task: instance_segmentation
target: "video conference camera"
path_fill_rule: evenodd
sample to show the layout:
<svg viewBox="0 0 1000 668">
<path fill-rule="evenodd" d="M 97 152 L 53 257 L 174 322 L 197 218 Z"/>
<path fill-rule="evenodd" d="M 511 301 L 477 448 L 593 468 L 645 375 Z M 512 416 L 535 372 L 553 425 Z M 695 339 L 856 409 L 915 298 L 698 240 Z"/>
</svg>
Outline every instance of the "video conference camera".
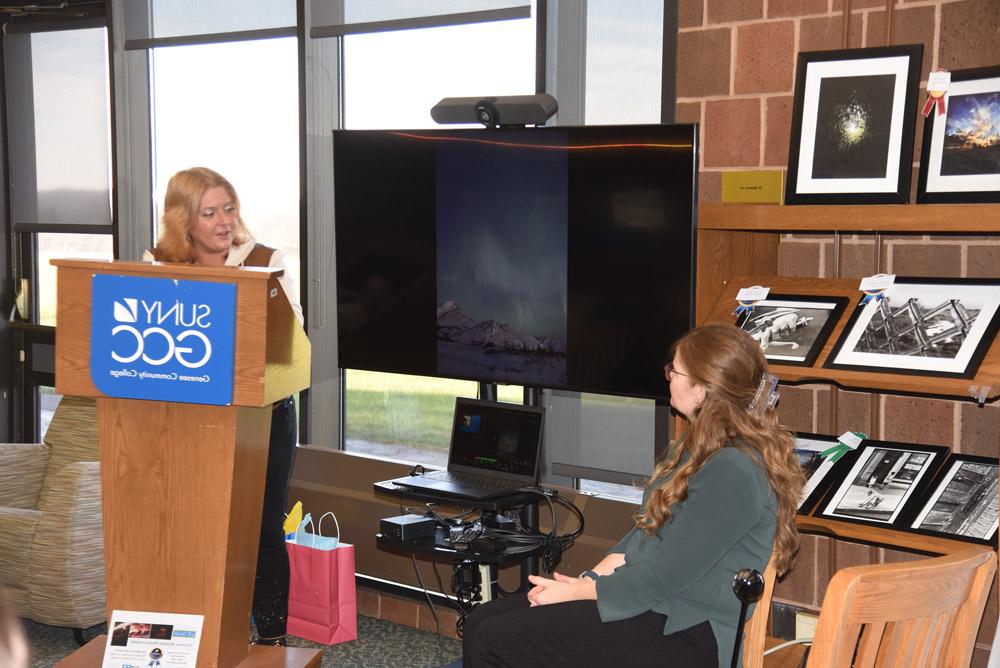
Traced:
<svg viewBox="0 0 1000 668">
<path fill-rule="evenodd" d="M 505 126 L 542 125 L 558 110 L 558 104 L 555 98 L 547 94 L 481 97 L 460 97 L 444 98 L 431 109 L 431 118 L 439 124 L 459 124 L 478 123 L 491 128 Z"/>
</svg>

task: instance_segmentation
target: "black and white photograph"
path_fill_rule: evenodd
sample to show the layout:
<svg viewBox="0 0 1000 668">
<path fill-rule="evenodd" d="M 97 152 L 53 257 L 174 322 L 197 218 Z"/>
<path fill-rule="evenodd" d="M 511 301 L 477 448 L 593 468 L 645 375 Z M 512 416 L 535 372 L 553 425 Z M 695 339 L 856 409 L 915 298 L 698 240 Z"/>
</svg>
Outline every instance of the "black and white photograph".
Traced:
<svg viewBox="0 0 1000 668">
<path fill-rule="evenodd" d="M 767 359 L 780 364 L 811 366 L 818 355 L 848 302 L 844 297 L 800 297 L 788 295 L 774 295 L 757 303 L 751 311 L 740 315 L 737 325 L 750 334 L 760 345 Z"/>
<path fill-rule="evenodd" d="M 785 204 L 849 204 L 904 203 L 908 200 L 918 91 L 923 47 L 919 44 L 873 48 L 799 53 L 797 63 Z"/>
<path fill-rule="evenodd" d="M 873 299 L 858 306 L 827 361 L 827 367 L 967 378 L 973 377 L 995 336 L 1000 318 L 1000 282 L 994 279 L 898 279 L 884 292 L 881 299 Z"/>
<path fill-rule="evenodd" d="M 982 542 L 992 542 L 996 537 L 998 526 L 998 459 L 956 454 L 946 462 L 943 474 L 935 484 L 931 495 L 910 525 L 912 529 Z"/>
<path fill-rule="evenodd" d="M 1000 202 L 1000 67 L 991 67 L 951 72 L 951 84 L 944 98 L 946 112 L 940 115 L 935 112 L 925 122 L 917 194 L 917 203 L 941 203 Z"/>
<path fill-rule="evenodd" d="M 948 450 L 943 447 L 868 441 L 857 450 L 857 459 L 836 490 L 825 503 L 820 515 L 832 519 L 844 519 L 892 525 L 899 520 L 908 501 L 929 482 Z"/>
<path fill-rule="evenodd" d="M 794 448 L 800 464 L 806 477 L 806 483 L 803 490 L 798 508 L 800 513 L 808 513 L 816 504 L 831 484 L 832 480 L 829 476 L 836 462 L 832 462 L 829 457 L 823 457 L 822 453 L 837 445 L 838 441 L 835 437 L 815 434 L 800 433 L 796 435 Z"/>
</svg>

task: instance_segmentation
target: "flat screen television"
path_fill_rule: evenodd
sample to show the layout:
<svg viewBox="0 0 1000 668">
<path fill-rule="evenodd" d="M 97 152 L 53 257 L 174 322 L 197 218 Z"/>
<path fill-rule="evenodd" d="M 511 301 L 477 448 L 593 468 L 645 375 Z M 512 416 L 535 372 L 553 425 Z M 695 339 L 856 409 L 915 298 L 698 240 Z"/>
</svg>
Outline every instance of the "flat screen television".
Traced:
<svg viewBox="0 0 1000 668">
<path fill-rule="evenodd" d="M 333 136 L 339 363 L 341 367 L 640 397 L 664 397 L 668 393 L 662 370 L 671 344 L 693 325 L 693 309 L 697 131 L 693 124 L 395 131 L 337 130 Z"/>
</svg>

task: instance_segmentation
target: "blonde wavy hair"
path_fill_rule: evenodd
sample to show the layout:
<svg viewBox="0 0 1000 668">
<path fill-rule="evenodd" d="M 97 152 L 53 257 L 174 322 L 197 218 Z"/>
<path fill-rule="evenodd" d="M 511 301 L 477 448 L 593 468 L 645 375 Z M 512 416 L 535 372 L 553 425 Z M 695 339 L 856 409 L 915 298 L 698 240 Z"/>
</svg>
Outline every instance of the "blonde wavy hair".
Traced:
<svg viewBox="0 0 1000 668">
<path fill-rule="evenodd" d="M 679 446 L 671 449 L 655 468 L 649 484 L 672 472 L 674 476 L 651 492 L 644 512 L 635 516 L 636 526 L 650 536 L 672 517 L 671 507 L 687 498 L 689 480 L 713 454 L 728 445 L 742 448 L 760 466 L 776 496 L 777 509 L 774 557 L 778 573 L 783 574 L 791 568 L 799 542 L 795 518 L 805 478 L 794 449 L 794 439 L 791 432 L 779 424 L 773 411 L 753 412 L 748 410 L 767 367 L 761 347 L 747 333 L 732 325 L 714 324 L 694 329 L 674 345 L 674 353 L 682 359 L 690 382 L 705 389 L 705 397 L 687 417 L 690 425 Z M 689 458 L 680 464 L 681 453 L 687 451 Z"/>
<path fill-rule="evenodd" d="M 197 224 L 202 198 L 207 190 L 216 187 L 224 187 L 231 197 L 237 211 L 237 223 L 233 241 L 234 245 L 241 245 L 253 238 L 240 216 L 240 201 L 232 184 L 224 177 L 211 169 L 203 167 L 195 167 L 175 173 L 169 180 L 164 202 L 164 209 L 160 226 L 160 236 L 156 247 L 160 254 L 160 260 L 167 262 L 195 263 L 197 258 L 191 239 L 191 234 Z"/>
</svg>

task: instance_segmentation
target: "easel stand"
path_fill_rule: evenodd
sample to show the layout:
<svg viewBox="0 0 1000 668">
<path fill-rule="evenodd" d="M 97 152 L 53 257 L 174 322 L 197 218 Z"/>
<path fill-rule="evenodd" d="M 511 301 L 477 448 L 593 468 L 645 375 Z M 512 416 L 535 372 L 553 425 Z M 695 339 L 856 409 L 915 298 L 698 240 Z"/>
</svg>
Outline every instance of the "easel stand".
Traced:
<svg viewBox="0 0 1000 668">
<path fill-rule="evenodd" d="M 114 609 L 204 615 L 204 623 L 196 665 L 221 668 L 256 666 L 319 666 L 319 652 L 276 648 L 250 654 L 248 641 L 272 403 L 309 386 L 310 348 L 277 281 L 280 270 L 219 268 L 161 264 L 56 260 L 58 284 L 56 351 L 56 389 L 60 394 L 97 397 L 100 447 L 108 622 Z M 94 274 L 236 283 L 233 404 L 224 406 L 108 397 L 99 391 L 90 377 L 91 287 Z M 103 658 L 103 636 L 65 660 L 61 665 L 100 666 Z"/>
</svg>

